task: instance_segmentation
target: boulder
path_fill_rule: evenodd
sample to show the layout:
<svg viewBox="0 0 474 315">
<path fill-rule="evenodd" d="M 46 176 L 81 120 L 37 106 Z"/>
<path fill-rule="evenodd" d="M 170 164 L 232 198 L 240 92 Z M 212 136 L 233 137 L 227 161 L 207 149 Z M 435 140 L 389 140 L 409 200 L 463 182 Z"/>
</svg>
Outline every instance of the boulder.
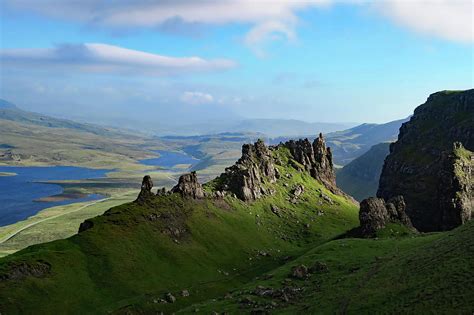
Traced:
<svg viewBox="0 0 474 315">
<path fill-rule="evenodd" d="M 190 172 L 192 173 L 185 174 L 181 176 L 178 181 L 178 184 L 171 189 L 171 193 L 178 193 L 187 198 L 197 199 L 201 199 L 205 197 L 204 191 L 202 185 L 198 181 L 196 172 Z"/>
<path fill-rule="evenodd" d="M 306 279 L 309 275 L 309 269 L 304 265 L 299 265 L 292 268 L 291 276 L 294 278 L 299 279 Z"/>
<path fill-rule="evenodd" d="M 399 223 L 411 228 L 413 227 L 408 217 L 405 212 L 405 203 L 402 196 L 397 196 L 386 202 L 381 198 L 370 197 L 362 201 L 360 205 L 359 219 L 360 223 L 360 229 L 362 236 L 369 237 L 373 236 L 379 230 L 385 227 L 389 223 Z"/>
</svg>

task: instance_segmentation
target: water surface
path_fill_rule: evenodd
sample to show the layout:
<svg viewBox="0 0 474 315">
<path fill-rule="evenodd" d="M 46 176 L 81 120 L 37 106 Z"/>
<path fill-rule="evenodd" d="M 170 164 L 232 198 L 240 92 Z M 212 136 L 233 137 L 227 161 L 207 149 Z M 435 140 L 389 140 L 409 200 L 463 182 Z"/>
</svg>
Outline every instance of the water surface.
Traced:
<svg viewBox="0 0 474 315">
<path fill-rule="evenodd" d="M 97 178 L 104 177 L 109 170 L 101 170 L 78 167 L 66 166 L 40 167 L 20 167 L 0 166 L 0 172 L 12 173 L 16 173 L 16 176 L 0 176 L 0 226 L 8 225 L 25 219 L 33 215 L 46 208 L 78 202 L 101 199 L 103 196 L 95 194 L 91 194 L 84 198 L 57 201 L 53 202 L 37 202 L 38 199 L 63 193 L 63 189 L 60 185 L 54 184 L 40 183 L 37 181 L 66 180 L 75 180 Z"/>
<path fill-rule="evenodd" d="M 157 158 L 155 158 L 142 160 L 139 162 L 145 165 L 157 166 L 169 169 L 181 164 L 189 165 L 191 167 L 198 163 L 200 160 L 193 157 L 185 153 L 159 150 L 153 151 L 161 155 Z"/>
</svg>

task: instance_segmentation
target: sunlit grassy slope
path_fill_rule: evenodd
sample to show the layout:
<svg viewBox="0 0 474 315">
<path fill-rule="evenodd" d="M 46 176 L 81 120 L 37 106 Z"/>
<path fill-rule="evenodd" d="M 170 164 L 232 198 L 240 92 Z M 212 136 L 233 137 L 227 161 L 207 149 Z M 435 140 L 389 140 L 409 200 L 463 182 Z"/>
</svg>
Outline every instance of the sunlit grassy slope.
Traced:
<svg viewBox="0 0 474 315">
<path fill-rule="evenodd" d="M 294 168 L 281 166 L 279 172 L 291 174 L 291 178 L 283 177 L 274 187 L 276 191 L 274 195 L 252 203 L 245 203 L 230 197 L 223 200 L 187 200 L 176 194 L 168 196 L 157 197 L 144 206 L 130 203 L 113 208 L 101 216 L 91 219 L 94 225 L 91 229 L 67 239 L 33 246 L 0 260 L 0 296 L 0 309 L 4 314 L 23 313 L 47 314 L 64 312 L 82 314 L 125 310 L 136 307 L 145 309 L 150 307 L 167 312 L 178 310 L 198 302 L 221 296 L 227 291 L 244 284 L 258 276 L 283 264 L 291 257 L 298 257 L 317 245 L 334 238 L 357 225 L 357 206 L 341 197 L 333 195 L 307 174 L 298 172 Z M 21 266 L 34 269 L 37 264 L 50 265 L 51 271 L 41 276 L 22 276 L 12 279 Z M 290 203 L 287 198 L 295 184 L 304 184 L 305 191 L 297 204 Z M 171 292 L 178 297 L 176 304 L 153 303 L 164 297 L 166 292 Z M 333 199 L 332 205 L 320 198 L 322 192 Z M 285 162 L 289 154 L 285 149 L 277 152 Z M 279 217 L 271 211 L 271 204 L 282 210 Z M 186 298 L 179 297 L 180 290 L 189 290 L 190 296 Z"/>
<path fill-rule="evenodd" d="M 331 241 L 317 247 L 291 262 L 270 272 L 272 276 L 270 280 L 256 280 L 214 301 L 197 304 L 181 310 L 181 314 L 197 310 L 204 315 L 213 311 L 238 314 L 267 309 L 271 305 L 271 313 L 280 314 L 454 314 L 472 314 L 474 307 L 474 221 L 466 225 L 450 232 L 399 238 L 361 239 L 342 239 Z M 277 290 L 284 287 L 296 288 L 301 291 L 287 303 L 277 298 L 259 297 L 253 293 L 258 288 Z M 306 279 L 298 280 L 290 277 L 292 268 L 302 264 L 310 267 L 319 263 L 327 266 L 327 272 L 315 272 Z"/>
</svg>

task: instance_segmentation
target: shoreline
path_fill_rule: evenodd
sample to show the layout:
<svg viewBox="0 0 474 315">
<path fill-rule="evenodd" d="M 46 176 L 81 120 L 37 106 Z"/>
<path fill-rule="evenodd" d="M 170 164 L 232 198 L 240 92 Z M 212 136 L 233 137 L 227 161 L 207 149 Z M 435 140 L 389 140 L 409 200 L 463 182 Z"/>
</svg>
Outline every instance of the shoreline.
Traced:
<svg viewBox="0 0 474 315">
<path fill-rule="evenodd" d="M 0 177 L 5 177 L 16 176 L 19 174 L 12 172 L 0 172 Z"/>
</svg>

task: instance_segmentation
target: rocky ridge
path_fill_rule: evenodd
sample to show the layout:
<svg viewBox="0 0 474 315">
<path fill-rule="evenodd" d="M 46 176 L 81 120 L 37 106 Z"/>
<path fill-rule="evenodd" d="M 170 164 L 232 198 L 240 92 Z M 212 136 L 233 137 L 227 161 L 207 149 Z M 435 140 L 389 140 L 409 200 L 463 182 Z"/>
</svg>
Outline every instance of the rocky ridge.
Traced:
<svg viewBox="0 0 474 315">
<path fill-rule="evenodd" d="M 233 196 L 243 201 L 254 201 L 268 195 L 274 194 L 276 190 L 271 187 L 281 176 L 277 166 L 283 163 L 274 152 L 282 148 L 288 149 L 291 156 L 289 163 L 294 168 L 302 172 L 307 172 L 333 193 L 341 195 L 352 200 L 349 196 L 345 195 L 336 185 L 331 149 L 327 147 L 322 134 L 312 143 L 307 139 L 293 140 L 274 146 L 266 146 L 263 141 L 259 140 L 253 144 L 246 144 L 242 146 L 242 157 L 232 166 L 227 168 L 214 182 L 212 192 L 205 192 L 203 187 L 199 182 L 195 172 L 185 174 L 180 177 L 177 185 L 167 192 L 164 188 L 158 190 L 157 195 L 163 195 L 173 193 L 179 193 L 184 197 L 196 199 L 201 199 L 205 197 L 222 198 L 227 195 Z M 153 194 L 151 191 L 153 184 L 149 176 L 144 176 L 141 191 L 136 201 L 142 203 Z M 300 185 L 291 189 L 291 201 L 296 204 L 298 198 L 304 191 L 304 187 Z M 330 198 L 322 194 L 323 198 L 331 202 Z"/>
</svg>

